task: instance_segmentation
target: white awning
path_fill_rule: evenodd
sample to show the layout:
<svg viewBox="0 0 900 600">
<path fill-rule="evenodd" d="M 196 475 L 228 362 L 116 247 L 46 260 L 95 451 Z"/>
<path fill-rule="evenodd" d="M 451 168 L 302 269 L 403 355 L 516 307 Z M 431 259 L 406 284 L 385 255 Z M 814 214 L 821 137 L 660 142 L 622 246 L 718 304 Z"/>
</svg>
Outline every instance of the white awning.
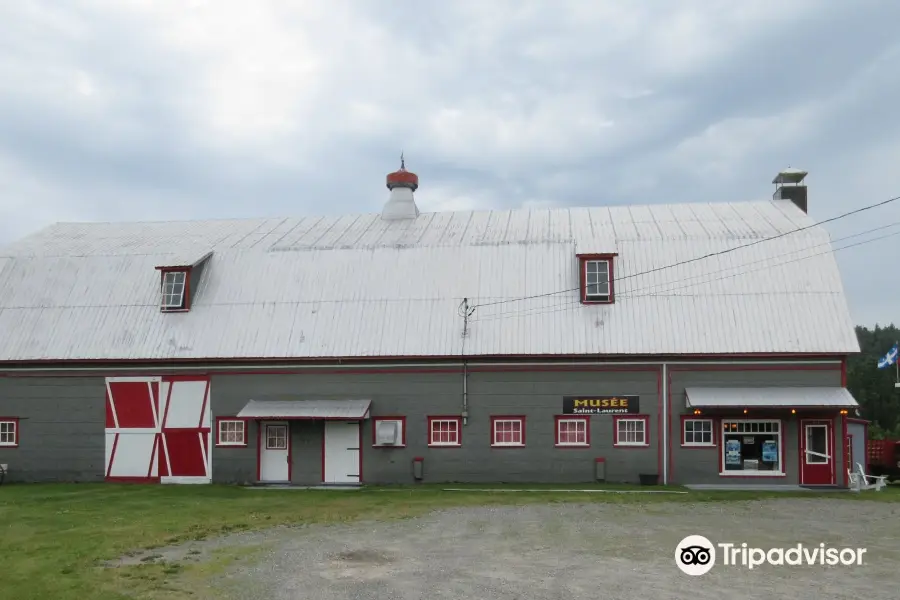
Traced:
<svg viewBox="0 0 900 600">
<path fill-rule="evenodd" d="M 283 420 L 295 420 L 302 419 L 313 420 L 318 419 L 363 420 L 368 418 L 371 400 L 351 400 L 310 400 L 288 401 L 262 401 L 250 400 L 238 414 L 237 418 Z"/>
<path fill-rule="evenodd" d="M 721 408 L 761 407 L 813 407 L 846 408 L 858 407 L 858 403 L 846 388 L 838 387 L 762 387 L 754 388 L 688 387 L 686 391 L 686 408 L 716 407 Z"/>
</svg>

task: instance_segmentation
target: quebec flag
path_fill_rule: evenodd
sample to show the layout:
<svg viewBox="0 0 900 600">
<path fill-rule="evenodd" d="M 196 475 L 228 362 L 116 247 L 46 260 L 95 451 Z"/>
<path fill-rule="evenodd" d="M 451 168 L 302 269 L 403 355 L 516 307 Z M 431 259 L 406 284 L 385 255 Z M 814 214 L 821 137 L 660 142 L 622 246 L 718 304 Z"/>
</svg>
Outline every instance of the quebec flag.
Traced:
<svg viewBox="0 0 900 600">
<path fill-rule="evenodd" d="M 896 363 L 898 359 L 898 353 L 900 353 L 900 348 L 896 344 L 884 357 L 879 360 L 878 364 L 878 368 L 882 369 L 892 365 Z"/>
</svg>

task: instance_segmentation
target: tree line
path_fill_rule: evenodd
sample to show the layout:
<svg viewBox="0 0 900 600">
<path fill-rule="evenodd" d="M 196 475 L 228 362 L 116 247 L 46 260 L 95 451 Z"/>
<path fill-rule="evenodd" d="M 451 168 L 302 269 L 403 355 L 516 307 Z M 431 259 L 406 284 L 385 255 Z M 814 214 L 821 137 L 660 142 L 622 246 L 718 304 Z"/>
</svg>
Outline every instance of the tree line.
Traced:
<svg viewBox="0 0 900 600">
<path fill-rule="evenodd" d="M 849 390 L 860 405 L 860 417 L 870 421 L 869 437 L 873 439 L 900 439 L 900 390 L 894 387 L 896 380 L 896 367 L 892 366 L 882 369 L 877 369 L 877 363 L 893 346 L 900 337 L 900 330 L 892 324 L 886 327 L 875 326 L 873 330 L 862 326 L 855 327 L 861 353 L 849 356 L 847 368 L 847 382 Z"/>
</svg>

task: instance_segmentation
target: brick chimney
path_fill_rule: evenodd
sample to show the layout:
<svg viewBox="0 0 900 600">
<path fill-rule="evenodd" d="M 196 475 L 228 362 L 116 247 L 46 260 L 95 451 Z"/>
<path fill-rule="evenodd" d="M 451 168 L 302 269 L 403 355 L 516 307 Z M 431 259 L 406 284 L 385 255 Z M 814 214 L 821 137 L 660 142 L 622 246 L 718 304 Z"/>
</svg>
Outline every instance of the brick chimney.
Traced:
<svg viewBox="0 0 900 600">
<path fill-rule="evenodd" d="M 792 202 L 806 214 L 808 211 L 808 203 L 807 186 L 802 183 L 808 173 L 805 171 L 789 167 L 783 170 L 774 178 L 772 183 L 778 186 L 773 196 L 773 200 L 789 200 Z"/>
</svg>

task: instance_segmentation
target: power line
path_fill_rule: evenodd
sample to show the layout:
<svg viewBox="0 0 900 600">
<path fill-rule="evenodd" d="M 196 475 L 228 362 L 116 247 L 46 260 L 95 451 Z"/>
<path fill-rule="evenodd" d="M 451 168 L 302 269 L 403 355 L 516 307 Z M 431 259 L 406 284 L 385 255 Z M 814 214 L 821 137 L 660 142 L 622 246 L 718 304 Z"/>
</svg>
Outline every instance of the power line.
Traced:
<svg viewBox="0 0 900 600">
<path fill-rule="evenodd" d="M 759 244 L 777 239 L 835 221 L 900 200 L 900 196 L 896 196 L 884 201 L 859 208 L 828 219 L 772 236 L 730 248 L 667 265 L 613 279 L 612 283 L 635 277 L 640 276 L 710 258 Z M 482 307 L 533 299 L 578 291 L 580 287 L 518 298 L 508 299 L 472 305 L 471 308 L 476 309 Z"/>
<path fill-rule="evenodd" d="M 835 243 L 851 239 L 900 225 L 900 220 L 892 223 L 867 230 L 850 235 L 834 239 L 830 241 L 800 249 L 752 261 L 735 266 L 725 267 L 725 268 L 675 280 L 666 282 L 652 284 L 639 288 L 628 290 L 625 294 L 630 295 L 640 291 L 647 290 L 702 277 L 734 269 L 738 269 L 770 260 L 810 250 L 824 246 L 829 246 Z"/>
<path fill-rule="evenodd" d="M 870 243 L 899 235 L 900 231 L 880 236 L 831 250 L 829 250 L 770 265 L 765 265 L 761 267 L 703 281 L 693 284 L 689 284 L 667 289 L 662 291 L 663 293 L 685 288 L 694 285 L 704 284 L 729 278 L 782 266 L 828 254 L 832 254 L 838 251 Z M 656 293 L 634 294 L 626 293 L 622 295 L 626 298 L 634 298 L 661 295 Z"/>
<path fill-rule="evenodd" d="M 828 254 L 871 243 L 899 235 L 899 231 L 844 246 L 782 262 L 768 265 L 755 269 L 744 271 L 655 292 L 639 294 L 628 292 L 616 295 L 616 299 L 634 299 L 650 297 L 681 297 L 698 296 L 707 297 L 740 295 L 744 296 L 753 294 L 739 293 L 672 294 L 668 293 L 676 290 L 730 278 L 758 271 L 771 269 Z M 514 316 L 523 316 L 529 312 L 529 316 L 546 313 L 559 312 L 576 307 L 584 306 L 580 300 L 570 300 L 563 303 L 548 307 L 537 307 L 526 309 L 500 312 L 470 319 L 474 321 L 487 321 Z M 755 293 L 759 295 L 770 296 L 781 294 L 823 294 L 839 293 L 833 290 L 821 291 L 808 291 L 782 292 L 775 291 Z M 894 224 L 877 228 L 835 240 L 848 239 L 896 225 Z M 807 250 L 824 244 L 805 248 Z M 753 264 L 761 261 L 755 261 L 747 264 Z M 719 271 L 703 274 L 708 275 Z M 801 251 L 796 251 L 788 254 L 792 254 Z M 677 280 L 669 283 L 678 283 Z"/>
</svg>

